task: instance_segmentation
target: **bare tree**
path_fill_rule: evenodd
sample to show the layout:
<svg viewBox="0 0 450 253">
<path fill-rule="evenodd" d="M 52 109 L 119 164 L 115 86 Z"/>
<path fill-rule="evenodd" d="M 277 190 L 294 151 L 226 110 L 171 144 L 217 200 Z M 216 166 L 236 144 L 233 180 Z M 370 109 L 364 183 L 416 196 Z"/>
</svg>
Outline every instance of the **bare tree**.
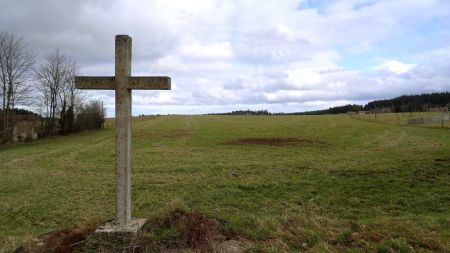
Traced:
<svg viewBox="0 0 450 253">
<path fill-rule="evenodd" d="M 65 92 L 66 100 L 68 101 L 68 105 L 76 110 L 80 107 L 83 102 L 85 98 L 85 91 L 78 89 L 76 89 L 75 84 L 75 78 L 74 78 L 79 72 L 79 66 L 73 61 L 69 61 L 68 66 L 68 77 L 65 83 Z"/>
<path fill-rule="evenodd" d="M 33 53 L 27 49 L 22 39 L 16 39 L 14 35 L 15 34 L 3 32 L 0 35 L 0 77 L 2 109 L 3 137 L 8 136 L 9 127 L 8 125 L 10 110 L 14 108 L 17 104 L 28 104 L 30 101 L 30 94 L 31 88 L 29 80 L 33 64 L 34 66 L 35 57 Z"/>
<path fill-rule="evenodd" d="M 81 97 L 74 85 L 74 77 L 78 69 L 77 65 L 57 50 L 55 52 L 49 55 L 46 59 L 35 71 L 35 75 L 37 83 L 37 87 L 36 88 L 39 94 L 39 104 L 40 110 L 45 117 L 45 133 L 49 136 L 55 132 L 57 126 L 56 121 L 58 117 L 58 112 L 67 111 L 67 105 L 74 107 L 77 102 L 80 101 Z"/>
<path fill-rule="evenodd" d="M 74 61 L 68 60 L 66 65 L 67 69 L 66 79 L 64 83 L 64 86 L 60 94 L 59 98 L 61 106 L 59 123 L 60 121 L 60 134 L 67 134 L 74 131 L 74 126 L 75 116 L 78 112 L 83 104 L 84 94 L 81 90 L 77 89 L 76 90 L 74 77 L 79 72 L 79 68 Z"/>
</svg>

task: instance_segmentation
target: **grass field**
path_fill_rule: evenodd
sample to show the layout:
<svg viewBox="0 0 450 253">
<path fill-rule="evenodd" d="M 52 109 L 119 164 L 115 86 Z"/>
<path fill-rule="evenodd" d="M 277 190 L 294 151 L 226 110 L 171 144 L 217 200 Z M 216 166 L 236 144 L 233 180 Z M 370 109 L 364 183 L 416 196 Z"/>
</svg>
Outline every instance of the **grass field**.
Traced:
<svg viewBox="0 0 450 253">
<path fill-rule="evenodd" d="M 450 252 L 450 130 L 378 124 L 351 118 L 345 115 L 331 116 L 166 116 L 134 119 L 133 128 L 132 208 L 134 217 L 144 217 L 157 220 L 176 207 L 191 212 L 197 212 L 219 222 L 224 229 L 233 232 L 234 237 L 251 243 L 250 252 Z M 101 130 L 4 147 L 0 151 L 0 247 L 7 251 L 50 231 L 85 224 L 102 222 L 114 217 L 114 129 L 110 127 Z M 177 240 L 176 231 L 163 228 L 147 236 L 159 241 Z"/>
</svg>

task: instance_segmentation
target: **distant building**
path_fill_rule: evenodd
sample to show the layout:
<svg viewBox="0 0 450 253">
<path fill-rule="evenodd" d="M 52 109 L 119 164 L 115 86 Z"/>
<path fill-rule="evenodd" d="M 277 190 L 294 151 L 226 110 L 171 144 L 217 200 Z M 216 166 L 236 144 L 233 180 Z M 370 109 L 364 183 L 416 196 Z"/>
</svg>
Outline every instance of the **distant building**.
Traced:
<svg viewBox="0 0 450 253">
<path fill-rule="evenodd" d="M 33 140 L 38 139 L 38 135 L 36 130 L 39 126 L 40 125 L 38 117 L 33 115 L 16 115 L 10 118 L 10 124 L 12 127 L 12 141 L 14 142 L 25 141 L 29 141 Z"/>
<path fill-rule="evenodd" d="M 375 108 L 377 109 L 373 110 L 373 113 L 390 113 L 393 111 L 389 108 L 383 107 L 379 108 Z"/>
</svg>

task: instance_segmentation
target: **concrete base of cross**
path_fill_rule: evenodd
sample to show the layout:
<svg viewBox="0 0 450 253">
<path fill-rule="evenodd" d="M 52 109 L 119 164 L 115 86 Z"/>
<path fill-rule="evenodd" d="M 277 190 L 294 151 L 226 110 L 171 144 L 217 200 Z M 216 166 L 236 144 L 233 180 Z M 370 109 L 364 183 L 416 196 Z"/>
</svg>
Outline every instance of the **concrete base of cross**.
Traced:
<svg viewBox="0 0 450 253">
<path fill-rule="evenodd" d="M 103 225 L 98 228 L 95 232 L 97 234 L 113 235 L 118 234 L 127 234 L 134 235 L 138 233 L 142 228 L 145 223 L 146 223 L 147 219 L 134 218 L 136 219 L 132 219 L 130 224 L 126 225 L 121 225 L 117 224 L 114 220 Z"/>
</svg>

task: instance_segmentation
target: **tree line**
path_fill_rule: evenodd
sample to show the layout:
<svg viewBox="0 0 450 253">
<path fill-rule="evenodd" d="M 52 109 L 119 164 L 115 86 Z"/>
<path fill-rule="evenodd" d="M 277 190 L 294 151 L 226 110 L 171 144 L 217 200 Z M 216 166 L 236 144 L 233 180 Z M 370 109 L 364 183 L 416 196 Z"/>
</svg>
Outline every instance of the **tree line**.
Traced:
<svg viewBox="0 0 450 253">
<path fill-rule="evenodd" d="M 30 108 L 38 114 L 41 120 L 41 135 L 48 136 L 55 134 L 66 134 L 87 129 L 98 128 L 103 124 L 105 113 L 100 101 L 86 101 L 85 94 L 75 88 L 74 78 L 80 67 L 57 49 L 38 63 L 34 52 L 28 48 L 22 37 L 18 38 L 12 33 L 0 32 L 0 98 L 1 102 L 0 115 L 0 142 L 10 141 L 13 127 L 9 124 L 13 115 L 34 114 L 24 109 L 18 109 L 17 106 L 25 106 Z"/>
<path fill-rule="evenodd" d="M 376 111 L 382 109 L 387 109 L 392 112 L 416 112 L 427 111 L 430 109 L 440 107 L 450 107 L 450 92 L 441 92 L 439 93 L 428 93 L 416 95 L 404 95 L 391 99 L 377 100 L 369 102 L 365 105 L 350 104 L 341 106 L 331 107 L 327 109 L 303 112 L 287 113 L 285 114 L 306 115 L 336 114 L 343 113 L 365 111 Z"/>
<path fill-rule="evenodd" d="M 378 100 L 370 102 L 364 106 L 364 110 L 375 110 L 378 108 L 388 108 L 392 110 L 392 112 L 415 112 L 426 111 L 431 108 L 440 107 L 448 107 L 450 104 L 450 92 L 442 92 L 438 93 L 429 93 L 417 95 L 406 95 L 398 97 L 392 99 Z"/>
<path fill-rule="evenodd" d="M 266 110 L 258 110 L 254 111 L 250 110 L 240 110 L 223 113 L 213 113 L 208 115 L 313 115 L 334 114 L 365 111 L 376 111 L 382 109 L 387 109 L 393 112 L 416 112 L 427 111 L 433 108 L 441 107 L 445 108 L 450 106 L 450 92 L 442 92 L 438 93 L 429 93 L 417 95 L 406 95 L 390 99 L 371 101 L 365 105 L 351 104 L 340 106 L 331 107 L 327 109 L 310 111 L 286 113 L 282 112 L 276 113 L 272 113 Z"/>
<path fill-rule="evenodd" d="M 361 111 L 363 110 L 363 106 L 359 105 L 352 105 L 348 104 L 350 105 L 339 106 L 328 108 L 329 109 L 311 111 L 301 112 L 293 112 L 289 113 L 281 112 L 274 113 L 270 112 L 267 110 L 240 110 L 230 112 L 220 113 L 211 113 L 206 115 L 313 115 L 332 114 L 345 113 L 351 111 Z"/>
<path fill-rule="evenodd" d="M 207 115 L 269 115 L 273 114 L 267 111 L 269 110 L 258 110 L 254 111 L 247 109 L 249 110 L 239 110 L 230 112 L 220 113 L 211 113 Z"/>
<path fill-rule="evenodd" d="M 349 104 L 347 105 L 331 107 L 327 109 L 321 110 L 309 111 L 297 113 L 295 114 L 302 115 L 316 115 L 331 114 L 335 114 L 351 112 L 358 112 L 363 110 L 363 106 L 361 105 L 353 104 Z"/>
</svg>

